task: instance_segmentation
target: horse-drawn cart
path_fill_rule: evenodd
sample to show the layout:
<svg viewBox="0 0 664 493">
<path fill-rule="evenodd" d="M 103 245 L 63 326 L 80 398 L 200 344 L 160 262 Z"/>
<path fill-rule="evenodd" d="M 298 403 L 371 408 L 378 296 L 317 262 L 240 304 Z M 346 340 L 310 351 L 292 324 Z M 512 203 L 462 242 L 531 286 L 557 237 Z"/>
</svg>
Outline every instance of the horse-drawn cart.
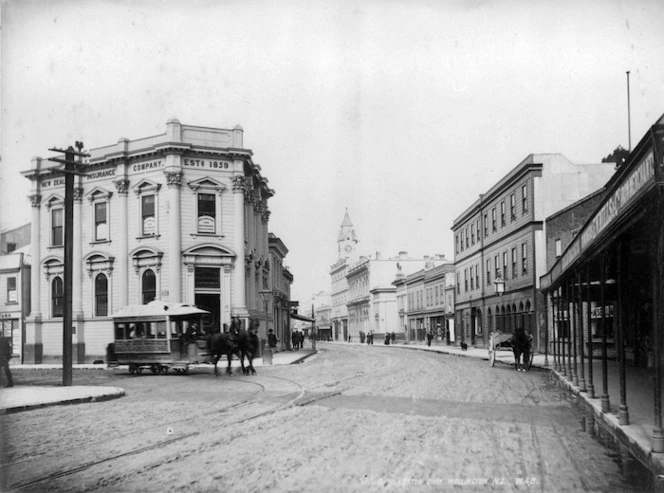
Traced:
<svg viewBox="0 0 664 493">
<path fill-rule="evenodd" d="M 210 313 L 194 306 L 180 303 L 168 303 L 156 300 L 144 305 L 120 307 L 113 315 L 115 340 L 114 351 L 118 365 L 128 365 L 130 374 L 140 374 L 144 370 L 150 370 L 153 374 L 166 373 L 171 369 L 178 373 L 188 373 L 189 365 L 211 362 L 211 356 L 207 347 L 207 338 L 200 329 L 202 325 L 202 317 Z"/>
<path fill-rule="evenodd" d="M 513 351 L 515 359 L 515 366 L 518 371 L 519 369 L 520 358 L 523 354 L 523 370 L 529 370 L 532 364 L 534 354 L 532 341 L 533 341 L 532 335 L 521 330 L 516 332 L 515 334 L 502 332 L 497 330 L 490 333 L 488 350 L 489 354 L 489 363 L 492 368 L 495 364 L 497 351 L 504 349 Z"/>
</svg>

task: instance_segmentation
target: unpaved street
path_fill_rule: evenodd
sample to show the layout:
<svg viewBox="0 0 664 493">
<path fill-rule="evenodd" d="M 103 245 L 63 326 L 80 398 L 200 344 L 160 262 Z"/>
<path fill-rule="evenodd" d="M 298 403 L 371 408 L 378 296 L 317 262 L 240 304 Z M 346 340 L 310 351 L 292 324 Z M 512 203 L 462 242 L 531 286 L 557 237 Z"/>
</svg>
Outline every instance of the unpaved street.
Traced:
<svg viewBox="0 0 664 493">
<path fill-rule="evenodd" d="M 259 368 L 257 376 L 213 376 L 210 368 L 187 375 L 131 376 L 98 370 L 75 374 L 75 384 L 113 385 L 125 388 L 128 396 L 111 401 L 40 409 L 1 417 L 3 429 L 10 434 L 3 466 L 8 486 L 18 491 L 184 491 L 341 491 L 629 491 L 615 463 L 604 448 L 581 431 L 580 418 L 566 392 L 551 383 L 545 371 L 516 372 L 501 364 L 491 369 L 486 361 L 404 349 L 323 343 L 319 354 L 298 365 Z"/>
</svg>

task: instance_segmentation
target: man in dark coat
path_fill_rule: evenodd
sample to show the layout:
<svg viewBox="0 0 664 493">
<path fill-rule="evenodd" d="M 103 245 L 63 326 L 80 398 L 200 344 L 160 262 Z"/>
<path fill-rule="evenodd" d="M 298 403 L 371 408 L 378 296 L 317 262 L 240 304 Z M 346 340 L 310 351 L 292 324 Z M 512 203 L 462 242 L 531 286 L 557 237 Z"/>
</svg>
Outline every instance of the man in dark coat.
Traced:
<svg viewBox="0 0 664 493">
<path fill-rule="evenodd" d="M 272 329 L 269 329 L 268 334 L 268 343 L 270 348 L 273 352 L 276 348 L 277 343 L 277 339 Z"/>
<path fill-rule="evenodd" d="M 13 387 L 13 380 L 9 364 L 11 357 L 12 351 L 11 346 L 10 339 L 5 337 L 0 337 L 0 364 L 4 370 L 7 382 L 5 386 L 8 387 Z"/>
</svg>

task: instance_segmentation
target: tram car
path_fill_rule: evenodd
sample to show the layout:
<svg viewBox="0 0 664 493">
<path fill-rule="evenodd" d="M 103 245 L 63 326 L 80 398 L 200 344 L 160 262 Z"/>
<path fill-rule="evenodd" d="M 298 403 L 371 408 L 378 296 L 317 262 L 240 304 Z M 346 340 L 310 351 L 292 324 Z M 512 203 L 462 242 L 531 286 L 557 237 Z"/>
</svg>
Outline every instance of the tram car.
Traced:
<svg viewBox="0 0 664 493">
<path fill-rule="evenodd" d="M 113 313 L 114 333 L 114 351 L 117 365 L 128 365 L 130 374 L 140 374 L 144 370 L 150 370 L 153 374 L 166 373 L 171 369 L 178 373 L 187 373 L 190 365 L 210 362 L 211 358 L 207 346 L 207 335 L 202 331 L 203 323 L 210 317 L 210 313 L 192 305 L 177 303 L 169 303 L 158 300 L 154 300 L 148 304 L 122 307 Z"/>
</svg>

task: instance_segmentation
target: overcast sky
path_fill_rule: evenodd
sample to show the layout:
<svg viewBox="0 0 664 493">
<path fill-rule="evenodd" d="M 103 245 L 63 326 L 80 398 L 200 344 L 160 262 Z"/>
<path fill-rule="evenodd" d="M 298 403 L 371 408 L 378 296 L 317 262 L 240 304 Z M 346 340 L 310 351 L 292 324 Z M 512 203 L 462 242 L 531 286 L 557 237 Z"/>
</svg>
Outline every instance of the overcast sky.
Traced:
<svg viewBox="0 0 664 493">
<path fill-rule="evenodd" d="M 630 70 L 633 146 L 664 111 L 664 4 L 661 0 L 617 1 L 274 1 L 7 1 L 2 2 L 2 167 L 0 227 L 7 228 L 30 222 L 29 182 L 19 174 L 35 155 L 47 157 L 49 146 L 68 146 L 81 139 L 90 148 L 112 144 L 122 137 L 134 139 L 165 132 L 166 120 L 176 117 L 184 124 L 231 128 L 240 123 L 244 130 L 244 140 L 276 194 L 270 201 L 270 228 L 290 249 L 286 262 L 295 277 L 292 298 L 307 301 L 313 292 L 330 289 L 329 267 L 337 260 L 336 237 L 347 207 L 360 240 L 360 252 L 388 257 L 406 249 L 413 257 L 439 253 L 453 259 L 452 221 L 483 192 L 530 153 L 557 152 L 576 162 L 598 162 L 618 145 L 628 146 L 626 70 Z"/>
</svg>

